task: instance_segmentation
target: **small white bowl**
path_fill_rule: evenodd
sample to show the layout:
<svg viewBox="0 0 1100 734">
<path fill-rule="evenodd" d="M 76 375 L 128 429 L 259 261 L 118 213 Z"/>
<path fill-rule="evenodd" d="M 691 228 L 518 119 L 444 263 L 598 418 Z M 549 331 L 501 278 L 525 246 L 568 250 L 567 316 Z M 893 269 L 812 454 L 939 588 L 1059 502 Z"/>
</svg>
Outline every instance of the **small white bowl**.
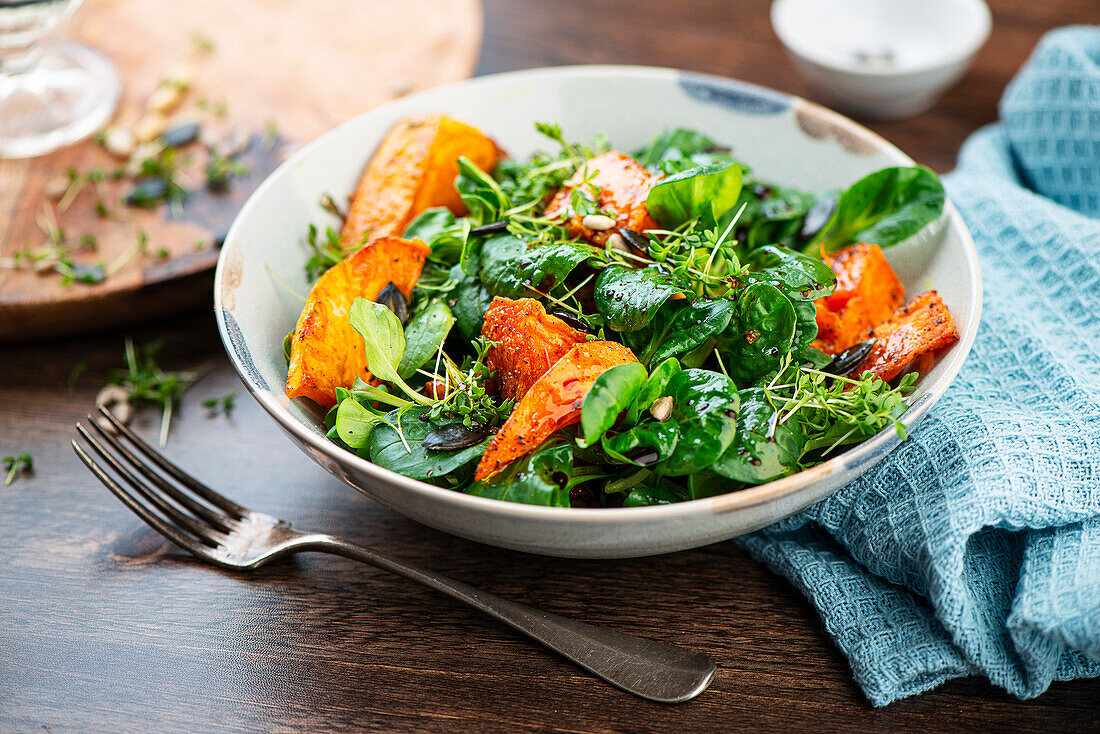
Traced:
<svg viewBox="0 0 1100 734">
<path fill-rule="evenodd" d="M 796 68 L 834 105 L 863 118 L 892 119 L 915 115 L 931 107 L 943 93 L 965 73 L 977 51 L 986 43 L 993 22 L 985 0 L 775 0 L 771 7 L 771 21 L 776 34 L 787 49 Z"/>
</svg>

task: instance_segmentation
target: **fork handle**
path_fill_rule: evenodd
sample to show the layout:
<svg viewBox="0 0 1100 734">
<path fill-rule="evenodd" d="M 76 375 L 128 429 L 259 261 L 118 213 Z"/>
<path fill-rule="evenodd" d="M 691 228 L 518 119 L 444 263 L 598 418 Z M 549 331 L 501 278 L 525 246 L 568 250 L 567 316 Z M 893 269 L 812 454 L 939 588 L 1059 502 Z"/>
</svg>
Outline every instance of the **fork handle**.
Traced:
<svg viewBox="0 0 1100 734">
<path fill-rule="evenodd" d="M 716 672 L 715 661 L 703 653 L 660 642 L 624 634 L 535 609 L 529 606 L 502 598 L 374 549 L 328 535 L 310 535 L 305 537 L 295 550 L 312 550 L 337 554 L 367 563 L 415 581 L 474 607 L 538 641 L 613 685 L 646 699 L 667 703 L 683 702 L 695 697 L 707 687 Z"/>
</svg>

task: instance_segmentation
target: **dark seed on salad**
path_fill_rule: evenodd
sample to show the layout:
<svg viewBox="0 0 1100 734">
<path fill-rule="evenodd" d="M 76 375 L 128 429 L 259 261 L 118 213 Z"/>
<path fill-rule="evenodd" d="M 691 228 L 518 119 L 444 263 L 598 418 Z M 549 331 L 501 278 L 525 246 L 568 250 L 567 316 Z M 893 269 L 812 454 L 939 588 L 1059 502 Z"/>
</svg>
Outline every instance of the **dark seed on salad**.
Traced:
<svg viewBox="0 0 1100 734">
<path fill-rule="evenodd" d="M 839 197 L 835 195 L 828 195 L 817 200 L 804 216 L 802 225 L 799 231 L 799 238 L 803 241 L 808 240 L 823 229 L 836 209 Z"/>
<path fill-rule="evenodd" d="M 394 196 L 354 195 L 341 230 L 329 233 L 333 255 L 306 263 L 313 286 L 291 347 L 286 395 L 328 407 L 329 435 L 381 467 L 452 490 L 497 500 L 561 507 L 621 507 L 685 501 L 763 484 L 811 467 L 887 429 L 904 435 L 903 417 L 918 378 L 909 365 L 954 344 L 959 335 L 941 298 L 932 290 L 910 300 L 883 251 L 939 218 L 946 200 L 937 175 L 923 167 L 888 167 L 854 182 L 837 196 L 774 183 L 701 132 L 673 128 L 628 156 L 601 137 L 588 142 L 569 142 L 556 124 L 536 124 L 549 146 L 525 159 L 501 158 L 495 141 L 469 125 L 438 115 L 397 123 L 384 148 L 445 151 L 451 159 L 399 155 L 369 162 L 357 192 L 392 191 Z M 341 243 L 356 244 L 342 263 Z M 316 226 L 305 241 L 317 243 Z M 737 147 L 752 162 L 754 151 Z"/>
<path fill-rule="evenodd" d="M 619 227 L 618 232 L 626 241 L 630 245 L 636 249 L 643 252 L 648 251 L 649 245 L 649 238 L 631 229 L 623 227 Z"/>
<path fill-rule="evenodd" d="M 549 313 L 556 317 L 575 329 L 582 332 L 590 333 L 591 329 L 586 322 L 565 311 L 557 310 Z"/>
<path fill-rule="evenodd" d="M 397 318 L 401 325 L 405 325 L 409 321 L 408 305 L 407 300 L 398 287 L 391 280 L 382 290 L 377 297 L 376 302 L 385 306 L 391 310 Z"/>
<path fill-rule="evenodd" d="M 488 436 L 488 431 L 484 428 L 475 424 L 472 428 L 459 423 L 451 423 L 428 432 L 422 442 L 423 447 L 431 451 L 450 451 L 462 449 L 479 444 Z"/>
<path fill-rule="evenodd" d="M 872 338 L 855 345 L 833 356 L 829 364 L 823 370 L 834 375 L 843 376 L 848 374 L 863 362 L 871 351 L 877 340 Z"/>
<path fill-rule="evenodd" d="M 499 221 L 473 227 L 470 231 L 470 234 L 477 236 L 500 233 L 507 231 L 508 223 L 507 221 Z"/>
</svg>

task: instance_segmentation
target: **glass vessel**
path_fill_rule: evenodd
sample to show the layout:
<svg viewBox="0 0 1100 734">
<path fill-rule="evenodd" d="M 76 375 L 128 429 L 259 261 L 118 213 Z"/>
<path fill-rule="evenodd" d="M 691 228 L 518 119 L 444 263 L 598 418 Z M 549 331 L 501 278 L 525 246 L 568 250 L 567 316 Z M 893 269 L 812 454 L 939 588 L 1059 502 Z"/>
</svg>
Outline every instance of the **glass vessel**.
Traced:
<svg viewBox="0 0 1100 734">
<path fill-rule="evenodd" d="M 41 155 L 90 135 L 109 120 L 122 93 L 119 77 L 113 65 L 104 55 L 81 44 L 69 41 L 39 39 L 69 18 L 84 0 L 0 0 L 0 157 L 19 158 Z"/>
</svg>

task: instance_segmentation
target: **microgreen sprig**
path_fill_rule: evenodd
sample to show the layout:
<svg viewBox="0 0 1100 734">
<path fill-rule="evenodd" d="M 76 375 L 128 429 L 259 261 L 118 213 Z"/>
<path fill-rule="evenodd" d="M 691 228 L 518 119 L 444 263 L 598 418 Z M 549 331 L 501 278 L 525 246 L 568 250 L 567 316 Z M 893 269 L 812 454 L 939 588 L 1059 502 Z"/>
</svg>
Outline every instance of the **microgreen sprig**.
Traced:
<svg viewBox="0 0 1100 734">
<path fill-rule="evenodd" d="M 19 474 L 33 472 L 34 466 L 34 459 L 28 452 L 22 452 L 17 455 L 4 457 L 2 460 L 7 471 L 4 486 L 10 486 Z"/>
<path fill-rule="evenodd" d="M 135 405 L 143 403 L 155 404 L 161 408 L 162 416 L 159 443 L 162 448 L 166 443 L 174 409 L 178 406 L 181 394 L 203 376 L 205 370 L 177 371 L 165 371 L 156 363 L 156 356 L 163 347 L 163 342 L 157 340 L 140 348 L 136 347 L 132 339 L 126 338 L 124 351 L 126 366 L 125 370 L 112 370 L 108 375 L 108 382 L 123 387 L 127 392 L 130 402 Z"/>
</svg>

